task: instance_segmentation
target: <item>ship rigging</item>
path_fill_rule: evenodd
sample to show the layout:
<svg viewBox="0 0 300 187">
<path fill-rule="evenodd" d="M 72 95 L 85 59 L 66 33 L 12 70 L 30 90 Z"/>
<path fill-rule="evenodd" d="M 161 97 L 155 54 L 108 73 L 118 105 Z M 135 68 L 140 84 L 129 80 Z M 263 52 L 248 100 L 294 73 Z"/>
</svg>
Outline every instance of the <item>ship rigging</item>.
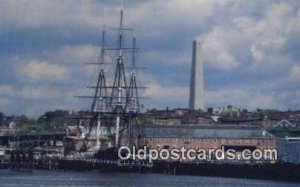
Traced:
<svg viewBox="0 0 300 187">
<path fill-rule="evenodd" d="M 84 121 L 85 121 L 88 127 L 88 133 L 84 136 L 85 140 L 82 147 L 84 151 L 92 148 L 88 146 L 87 140 L 91 137 L 91 133 L 93 130 L 96 140 L 96 146 L 92 147 L 93 151 L 96 152 L 102 149 L 113 148 L 118 148 L 120 144 L 120 136 L 125 130 L 129 138 L 129 144 L 132 145 L 134 136 L 133 131 L 137 123 L 137 117 L 140 111 L 140 104 L 139 89 L 143 89 L 146 87 L 139 87 L 137 80 L 137 62 L 136 62 L 138 50 L 136 46 L 136 37 L 133 29 L 124 28 L 123 9 L 120 9 L 120 18 L 119 27 L 112 30 L 117 32 L 118 36 L 116 48 L 106 47 L 107 42 L 106 37 L 107 30 L 111 30 L 113 29 L 104 28 L 102 32 L 102 38 L 99 62 L 95 63 L 88 63 L 90 64 L 98 66 L 98 74 L 96 84 L 95 86 L 89 86 L 88 88 L 94 89 L 94 95 L 90 96 L 76 96 L 79 98 L 85 98 L 92 99 L 92 103 L 90 107 L 90 111 L 86 112 L 83 116 L 75 116 L 78 120 L 78 125 Z M 115 65 L 115 69 L 113 78 L 112 85 L 108 85 L 106 77 L 106 72 L 105 65 Z M 116 55 L 115 62 L 111 63 L 107 63 L 105 60 L 105 54 L 111 51 L 115 51 Z M 125 68 L 125 53 L 131 53 L 131 61 L 129 71 L 127 72 Z M 125 34 L 130 33 L 132 37 L 132 47 L 125 46 L 124 41 Z M 126 60 L 126 65 L 130 64 Z M 130 76 L 128 80 L 126 76 Z"/>
</svg>

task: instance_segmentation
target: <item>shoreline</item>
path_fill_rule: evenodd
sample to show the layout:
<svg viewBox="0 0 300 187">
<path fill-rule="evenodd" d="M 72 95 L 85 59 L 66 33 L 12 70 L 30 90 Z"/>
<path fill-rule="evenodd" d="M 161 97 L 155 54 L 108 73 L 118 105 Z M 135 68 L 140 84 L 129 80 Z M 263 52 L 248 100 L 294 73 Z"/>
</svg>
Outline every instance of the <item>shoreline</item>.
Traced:
<svg viewBox="0 0 300 187">
<path fill-rule="evenodd" d="M 92 160 L 71 160 L 62 159 L 58 160 L 53 160 L 44 162 L 40 161 L 31 169 L 36 170 L 61 171 L 70 171 L 83 172 L 90 171 L 102 173 L 145 173 L 173 175 L 183 175 L 192 176 L 213 177 L 238 178 L 247 179 L 266 180 L 275 181 L 300 182 L 300 164 L 285 163 L 265 164 L 239 164 L 217 163 L 191 163 L 169 162 L 157 161 L 153 163 L 153 167 L 149 167 L 134 165 L 119 167 L 117 161 L 109 160 L 103 160 L 103 162 Z"/>
</svg>

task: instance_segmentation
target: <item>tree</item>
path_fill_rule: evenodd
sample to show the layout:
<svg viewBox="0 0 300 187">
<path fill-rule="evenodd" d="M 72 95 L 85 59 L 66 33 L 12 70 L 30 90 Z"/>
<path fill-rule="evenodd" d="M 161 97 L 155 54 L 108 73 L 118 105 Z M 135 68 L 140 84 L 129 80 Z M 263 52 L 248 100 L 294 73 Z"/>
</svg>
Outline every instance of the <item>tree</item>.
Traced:
<svg viewBox="0 0 300 187">
<path fill-rule="evenodd" d="M 38 118 L 37 123 L 39 124 L 43 124 L 43 126 L 48 127 L 46 128 L 50 131 L 55 131 L 63 129 L 64 123 L 65 125 L 68 121 L 68 119 L 66 119 L 66 117 L 69 113 L 69 111 L 61 110 L 56 110 L 54 111 L 48 111 L 43 114 L 43 115 Z"/>
<path fill-rule="evenodd" d="M 43 114 L 43 115 L 38 118 L 38 122 L 51 122 L 55 119 L 64 119 L 66 116 L 67 114 L 68 116 L 69 112 L 64 110 L 57 110 L 53 111 L 48 111 Z"/>
<path fill-rule="evenodd" d="M 34 123 L 34 120 L 29 119 L 26 115 L 23 115 L 15 117 L 16 124 L 20 126 L 32 123 Z"/>
<path fill-rule="evenodd" d="M 1 111 L 0 114 L 0 126 L 6 125 L 5 124 L 5 117 L 6 117 Z"/>
</svg>

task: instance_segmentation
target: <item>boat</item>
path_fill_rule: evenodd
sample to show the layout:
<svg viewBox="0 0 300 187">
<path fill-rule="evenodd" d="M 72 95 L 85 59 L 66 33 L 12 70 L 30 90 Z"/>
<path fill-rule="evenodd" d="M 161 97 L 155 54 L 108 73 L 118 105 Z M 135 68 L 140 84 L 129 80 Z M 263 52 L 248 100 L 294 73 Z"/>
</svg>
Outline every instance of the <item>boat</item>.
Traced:
<svg viewBox="0 0 300 187">
<path fill-rule="evenodd" d="M 77 96 L 78 98 L 91 99 L 92 103 L 89 111 L 82 111 L 70 117 L 78 121 L 77 126 L 80 132 L 80 136 L 69 136 L 66 138 L 67 142 L 73 150 L 66 149 L 69 154 L 66 157 L 70 160 L 85 160 L 89 162 L 110 163 L 118 167 L 130 166 L 131 167 L 148 167 L 153 165 L 142 161 L 124 162 L 118 158 L 118 148 L 122 145 L 132 146 L 134 137 L 134 128 L 136 128 L 137 120 L 140 110 L 140 104 L 139 89 L 145 88 L 137 86 L 137 72 L 136 57 L 137 53 L 136 40 L 134 29 L 124 28 L 123 9 L 120 9 L 120 20 L 118 28 L 110 28 L 104 27 L 102 34 L 102 39 L 99 63 L 89 63 L 89 65 L 95 65 L 98 69 L 98 74 L 95 86 L 88 86 L 94 90 L 94 95 L 88 96 Z M 110 30 L 117 33 L 117 44 L 113 47 L 107 47 L 106 33 Z M 115 65 L 115 70 L 112 79 L 112 84 L 108 85 L 106 81 L 107 74 L 106 69 L 106 65 Z M 132 39 L 132 46 L 125 46 L 124 39 L 126 34 L 129 34 Z M 107 53 L 112 51 L 116 54 L 111 63 L 106 61 Z M 123 143 L 121 136 L 126 136 L 127 142 Z M 130 67 L 128 72 L 125 67 Z M 130 57 L 132 61 L 127 61 Z M 129 79 L 126 78 L 129 74 Z"/>
<path fill-rule="evenodd" d="M 0 149 L 0 169 L 8 169 L 9 167 L 10 157 L 11 149 L 6 147 L 1 146 Z"/>
</svg>

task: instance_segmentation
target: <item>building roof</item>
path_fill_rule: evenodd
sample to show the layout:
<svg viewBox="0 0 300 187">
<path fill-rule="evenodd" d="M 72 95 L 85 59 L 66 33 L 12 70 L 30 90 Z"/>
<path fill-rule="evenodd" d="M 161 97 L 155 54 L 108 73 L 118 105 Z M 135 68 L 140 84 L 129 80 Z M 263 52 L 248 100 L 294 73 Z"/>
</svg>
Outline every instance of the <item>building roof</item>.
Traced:
<svg viewBox="0 0 300 187">
<path fill-rule="evenodd" d="M 139 133 L 142 137 L 165 138 L 228 138 L 232 138 L 236 139 L 237 138 L 265 138 L 269 139 L 274 137 L 272 135 L 264 131 L 259 129 L 243 128 L 234 128 L 216 127 L 212 126 L 212 127 L 201 126 L 201 127 L 194 125 L 174 125 L 170 126 L 160 125 L 145 125 L 140 129 Z"/>
<path fill-rule="evenodd" d="M 79 130 L 78 126 L 72 125 L 73 126 L 70 125 L 66 127 L 67 129 L 68 131 L 69 129 L 69 133 L 75 133 L 80 132 L 80 128 Z"/>
<path fill-rule="evenodd" d="M 86 140 L 86 139 L 78 136 L 66 136 L 65 138 L 67 139 L 81 141 Z M 87 140 L 96 140 L 96 138 L 92 137 L 88 138 L 87 139 Z"/>
<path fill-rule="evenodd" d="M 285 119 L 284 119 L 280 121 L 273 126 L 276 127 L 290 127 L 295 128 L 297 125 L 295 122 L 289 121 Z"/>
</svg>

